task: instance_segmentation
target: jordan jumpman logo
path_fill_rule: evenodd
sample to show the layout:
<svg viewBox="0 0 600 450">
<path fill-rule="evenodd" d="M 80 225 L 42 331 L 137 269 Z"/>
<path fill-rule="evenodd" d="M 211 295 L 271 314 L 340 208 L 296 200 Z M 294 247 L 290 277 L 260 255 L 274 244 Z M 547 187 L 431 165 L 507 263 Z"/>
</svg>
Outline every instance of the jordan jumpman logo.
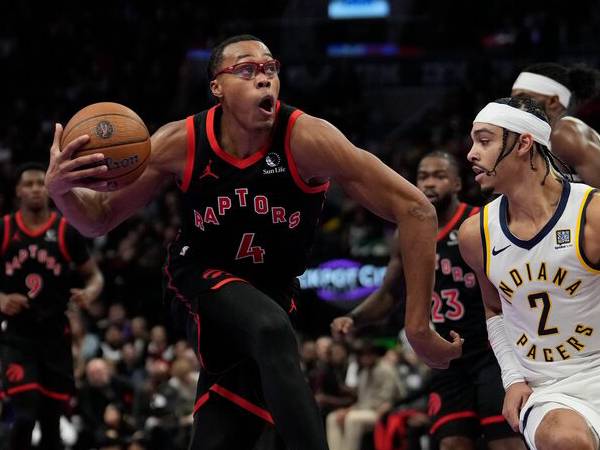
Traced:
<svg viewBox="0 0 600 450">
<path fill-rule="evenodd" d="M 211 168 L 212 162 L 213 161 L 209 159 L 208 163 L 199 179 L 201 179 L 208 176 L 214 177 L 215 179 L 219 179 L 219 176 L 214 173 Z"/>
</svg>

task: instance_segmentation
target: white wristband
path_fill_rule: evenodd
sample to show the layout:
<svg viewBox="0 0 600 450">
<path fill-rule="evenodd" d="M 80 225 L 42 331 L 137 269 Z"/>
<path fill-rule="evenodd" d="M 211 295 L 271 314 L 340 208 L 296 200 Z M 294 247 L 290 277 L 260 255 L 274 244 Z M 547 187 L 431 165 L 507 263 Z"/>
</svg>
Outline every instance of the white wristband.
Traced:
<svg viewBox="0 0 600 450">
<path fill-rule="evenodd" d="M 511 385 L 517 382 L 524 382 L 525 379 L 520 370 L 520 364 L 516 358 L 512 348 L 508 342 L 502 315 L 496 315 L 486 320 L 489 341 L 501 369 L 501 374 L 503 385 L 506 390 Z"/>
</svg>

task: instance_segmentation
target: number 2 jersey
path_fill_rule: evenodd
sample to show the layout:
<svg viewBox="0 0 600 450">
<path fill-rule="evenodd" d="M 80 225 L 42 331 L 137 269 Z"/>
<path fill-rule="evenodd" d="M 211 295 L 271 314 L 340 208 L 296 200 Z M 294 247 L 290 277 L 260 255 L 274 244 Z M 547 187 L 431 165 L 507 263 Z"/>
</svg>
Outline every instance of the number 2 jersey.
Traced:
<svg viewBox="0 0 600 450">
<path fill-rule="evenodd" d="M 451 340 L 450 331 L 453 330 L 460 334 L 465 340 L 463 347 L 463 356 L 466 357 L 489 348 L 484 310 L 479 288 L 475 275 L 461 257 L 458 244 L 458 230 L 463 221 L 478 212 L 479 208 L 460 203 L 454 215 L 437 236 L 435 285 L 432 301 L 431 319 L 437 332 L 446 339 Z"/>
<path fill-rule="evenodd" d="M 565 378 L 587 368 L 600 365 L 600 268 L 588 261 L 583 252 L 586 209 L 595 189 L 583 184 L 565 182 L 559 202 L 553 215 L 544 227 L 530 240 L 522 240 L 513 235 L 508 226 L 508 200 L 504 195 L 486 205 L 481 216 L 481 230 L 483 242 L 485 270 L 488 278 L 497 289 L 501 300 L 508 341 L 522 366 L 523 374 L 529 382 L 535 385 L 548 381 Z"/>
<path fill-rule="evenodd" d="M 166 269 L 167 276 L 176 268 L 186 264 L 208 270 L 207 277 L 223 271 L 249 282 L 261 289 L 272 288 L 281 292 L 295 283 L 295 277 L 303 273 L 329 183 L 313 186 L 306 184 L 299 175 L 290 150 L 290 138 L 293 125 L 302 112 L 277 101 L 276 118 L 270 141 L 264 148 L 242 160 L 222 150 L 217 139 L 222 111 L 220 105 L 186 119 L 188 140 L 187 161 L 180 187 L 183 192 L 183 215 L 180 233 L 170 247 Z"/>
<path fill-rule="evenodd" d="M 71 294 L 70 289 L 76 286 L 77 280 L 70 264 L 81 265 L 90 258 L 84 238 L 57 213 L 53 211 L 45 224 L 35 229 L 28 228 L 23 220 L 21 212 L 17 210 L 15 214 L 5 216 L 0 224 L 0 237 L 2 244 L 0 251 L 2 258 L 2 270 L 0 278 L 0 291 L 6 294 L 19 293 L 28 298 L 28 308 L 13 316 L 0 315 L 2 326 L 1 337 L 29 337 L 53 330 L 62 332 L 66 323 L 65 311 Z"/>
</svg>

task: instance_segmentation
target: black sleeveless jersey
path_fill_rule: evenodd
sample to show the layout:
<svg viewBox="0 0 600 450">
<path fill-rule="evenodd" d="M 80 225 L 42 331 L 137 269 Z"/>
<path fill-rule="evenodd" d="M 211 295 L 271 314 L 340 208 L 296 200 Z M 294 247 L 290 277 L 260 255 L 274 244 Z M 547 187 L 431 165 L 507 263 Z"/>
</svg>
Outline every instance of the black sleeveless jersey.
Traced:
<svg viewBox="0 0 600 450">
<path fill-rule="evenodd" d="M 66 319 L 64 313 L 71 295 L 70 290 L 77 280 L 70 264 L 79 265 L 85 263 L 90 257 L 83 237 L 56 212 L 52 212 L 48 221 L 42 227 L 32 230 L 25 225 L 20 210 L 14 214 L 4 216 L 0 228 L 2 267 L 0 278 L 0 291 L 6 294 L 19 293 L 29 298 L 29 308 L 13 316 L 0 316 L 2 323 L 2 331 L 11 336 L 30 336 L 48 330 L 63 329 Z"/>
<path fill-rule="evenodd" d="M 436 279 L 432 302 L 431 319 L 440 335 L 450 340 L 450 331 L 454 330 L 465 339 L 463 347 L 463 356 L 467 356 L 489 347 L 483 302 L 475 275 L 461 257 L 458 244 L 458 230 L 463 221 L 478 212 L 479 208 L 460 203 L 454 215 L 445 227 L 439 231 L 437 238 L 436 273 Z"/>
<path fill-rule="evenodd" d="M 201 268 L 223 270 L 258 286 L 288 286 L 305 270 L 308 256 L 329 183 L 313 186 L 306 184 L 299 175 L 290 150 L 290 137 L 295 121 L 303 112 L 277 101 L 276 108 L 276 119 L 269 145 L 246 158 L 239 159 L 224 151 L 216 138 L 222 112 L 220 105 L 187 118 L 188 140 L 187 162 L 180 188 L 183 192 L 183 213 L 181 229 L 169 252 L 168 265 L 182 263 L 184 258 Z"/>
</svg>

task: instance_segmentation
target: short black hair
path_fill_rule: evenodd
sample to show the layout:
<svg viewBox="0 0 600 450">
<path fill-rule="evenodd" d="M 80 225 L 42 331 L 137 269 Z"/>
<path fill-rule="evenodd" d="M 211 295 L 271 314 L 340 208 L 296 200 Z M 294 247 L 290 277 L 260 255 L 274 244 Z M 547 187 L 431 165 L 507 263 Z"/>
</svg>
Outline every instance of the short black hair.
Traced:
<svg viewBox="0 0 600 450">
<path fill-rule="evenodd" d="M 26 162 L 18 166 L 15 170 L 15 181 L 17 184 L 20 180 L 24 172 L 33 170 L 34 171 L 40 171 L 45 173 L 47 170 L 47 166 L 40 162 L 36 162 L 32 161 L 30 162 Z"/>
<path fill-rule="evenodd" d="M 571 67 L 567 67 L 557 63 L 548 62 L 532 64 L 522 71 L 529 72 L 545 76 L 554 80 L 568 88 L 572 92 L 574 102 L 578 103 L 596 95 L 599 90 L 600 72 L 590 67 L 580 64 L 575 65 Z"/>
<path fill-rule="evenodd" d="M 419 165 L 426 158 L 437 158 L 444 159 L 448 161 L 449 165 L 453 167 L 455 171 L 457 176 L 460 177 L 461 166 L 458 162 L 457 158 L 452 154 L 442 150 L 435 150 L 431 151 L 420 158 Z"/>
<path fill-rule="evenodd" d="M 230 37 L 226 39 L 214 47 L 208 61 L 207 71 L 208 75 L 208 80 L 212 81 L 214 78 L 218 68 L 223 60 L 223 54 L 224 50 L 227 46 L 238 42 L 249 41 L 255 41 L 263 43 L 261 39 L 249 34 L 243 34 Z"/>
</svg>

